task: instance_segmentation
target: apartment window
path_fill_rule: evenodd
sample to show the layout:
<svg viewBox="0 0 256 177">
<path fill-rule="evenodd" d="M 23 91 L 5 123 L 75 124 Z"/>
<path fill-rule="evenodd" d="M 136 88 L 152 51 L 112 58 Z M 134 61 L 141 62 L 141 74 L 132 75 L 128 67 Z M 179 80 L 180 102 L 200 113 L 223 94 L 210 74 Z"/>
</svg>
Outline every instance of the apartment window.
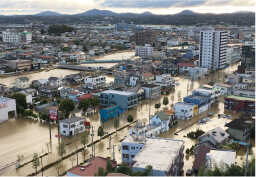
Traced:
<svg viewBox="0 0 256 177">
<path fill-rule="evenodd" d="M 135 150 L 135 147 L 131 147 L 132 150 Z"/>
<path fill-rule="evenodd" d="M 129 159 L 129 154 L 123 154 L 123 158 Z"/>
<path fill-rule="evenodd" d="M 129 150 L 129 146 L 125 145 L 121 147 L 123 148 L 121 149 L 125 150 Z"/>
<path fill-rule="evenodd" d="M 68 128 L 68 125 L 64 124 L 63 127 L 64 128 Z"/>
</svg>

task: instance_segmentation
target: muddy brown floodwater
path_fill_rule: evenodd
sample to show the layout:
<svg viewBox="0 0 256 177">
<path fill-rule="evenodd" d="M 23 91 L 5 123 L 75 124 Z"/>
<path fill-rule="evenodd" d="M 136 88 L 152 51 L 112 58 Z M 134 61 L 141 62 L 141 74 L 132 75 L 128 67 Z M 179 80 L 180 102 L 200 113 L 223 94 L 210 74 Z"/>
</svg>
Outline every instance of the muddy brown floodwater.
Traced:
<svg viewBox="0 0 256 177">
<path fill-rule="evenodd" d="M 46 145 L 49 143 L 49 131 L 48 126 L 33 120 L 21 119 L 11 120 L 0 125 L 0 140 L 1 144 L 0 149 L 0 168 L 17 160 L 17 155 L 23 155 L 24 159 L 23 162 L 30 160 L 35 152 L 40 153 L 47 152 L 50 147 Z M 190 147 L 197 142 L 184 137 L 187 133 L 198 128 L 207 131 L 218 126 L 222 127 L 230 120 L 226 119 L 218 119 L 216 114 L 224 112 L 223 98 L 219 104 L 213 106 L 210 111 L 215 113 L 214 115 L 208 123 L 201 125 L 197 124 L 198 119 L 206 116 L 206 113 L 187 121 L 179 121 L 177 127 L 170 129 L 170 131 L 161 135 L 161 137 L 165 137 L 184 140 L 185 144 L 185 149 Z M 190 80 L 183 77 L 177 77 L 175 78 L 180 84 L 176 86 L 176 90 L 168 95 L 170 102 L 167 107 L 176 102 L 188 94 L 191 94 L 191 91 L 203 84 L 207 84 L 211 80 L 218 82 L 222 82 L 225 74 L 228 74 L 237 69 L 237 64 L 236 64 L 207 78 L 192 82 Z M 120 118 L 120 125 L 128 124 L 126 118 L 130 113 L 136 119 L 148 122 L 149 110 L 152 116 L 156 110 L 154 107 L 155 103 L 162 102 L 163 96 L 161 98 L 151 101 L 151 105 L 148 99 L 144 101 L 135 108 L 125 113 L 125 115 Z M 0 170 L 0 175 L 8 176 L 27 175 L 35 171 L 32 167 L 32 163 L 17 170 L 15 168 L 15 164 L 1 171 Z M 126 128 L 113 135 L 111 145 L 115 145 L 115 159 L 121 163 L 120 142 L 124 137 L 128 135 L 128 128 Z M 58 139 L 54 136 L 57 134 L 57 129 L 55 126 L 52 130 L 52 153 L 42 159 L 44 165 L 54 161 L 60 158 L 57 154 Z M 96 144 L 96 156 L 113 157 L 112 149 L 109 149 L 109 139 L 107 138 Z M 72 138 L 63 138 L 66 144 L 66 152 L 69 153 L 82 146 L 80 142 L 80 136 L 76 136 Z M 60 173 L 62 173 L 76 164 L 76 154 L 74 156 L 63 161 L 60 166 Z M 94 140 L 99 139 L 97 136 L 97 128 L 101 125 L 98 114 L 89 118 L 95 129 L 95 133 Z M 193 159 L 193 155 L 188 158 L 184 159 L 184 172 L 192 167 Z M 103 124 L 105 132 L 109 132 L 114 131 L 113 120 L 111 120 Z M 54 166 L 44 171 L 44 175 L 52 176 L 57 174 L 58 167 Z M 241 150 L 237 156 L 237 163 L 242 164 L 245 159 L 245 151 Z M 91 149 L 89 147 L 85 158 L 87 159 L 90 157 Z M 79 163 L 84 158 L 82 153 L 79 153 Z M 64 72 L 72 72 L 67 70 L 61 71 L 51 71 L 61 74 Z M 187 128 L 175 135 L 173 134 L 175 132 L 184 128 Z M 36 77 L 41 77 L 40 72 Z M 91 141 L 91 137 L 88 136 L 89 142 Z M 110 81 L 114 79 L 109 76 Z M 233 115 L 234 118 L 239 115 Z M 256 150 L 253 147 L 253 152 Z M 81 113 L 77 113 L 78 116 Z M 30 77 L 35 77 L 34 75 Z"/>
</svg>

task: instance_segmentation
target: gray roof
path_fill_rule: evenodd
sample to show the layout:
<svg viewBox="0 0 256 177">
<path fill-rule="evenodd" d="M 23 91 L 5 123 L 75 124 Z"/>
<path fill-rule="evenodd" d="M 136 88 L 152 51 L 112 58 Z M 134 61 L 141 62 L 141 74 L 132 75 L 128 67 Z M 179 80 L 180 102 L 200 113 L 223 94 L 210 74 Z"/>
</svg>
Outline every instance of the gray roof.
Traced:
<svg viewBox="0 0 256 177">
<path fill-rule="evenodd" d="M 228 137 L 229 139 L 229 135 L 226 131 L 219 127 L 217 127 L 205 133 L 199 137 L 199 139 L 203 137 L 208 136 L 212 137 L 217 143 L 221 143 L 227 139 Z"/>
<path fill-rule="evenodd" d="M 157 112 L 156 114 L 162 121 L 170 119 L 169 118 L 169 117 L 165 112 L 161 111 L 162 112 Z"/>
<path fill-rule="evenodd" d="M 85 119 L 78 117 L 71 117 L 73 118 L 66 119 L 59 121 L 62 123 L 70 123 L 68 124 L 72 123 L 77 122 Z"/>
</svg>

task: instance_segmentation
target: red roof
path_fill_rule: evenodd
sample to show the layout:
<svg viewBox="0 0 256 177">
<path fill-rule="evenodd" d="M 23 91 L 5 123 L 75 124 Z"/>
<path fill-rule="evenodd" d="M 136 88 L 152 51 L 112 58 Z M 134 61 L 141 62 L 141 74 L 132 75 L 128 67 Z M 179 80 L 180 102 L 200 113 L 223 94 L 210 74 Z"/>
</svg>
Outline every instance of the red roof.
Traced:
<svg viewBox="0 0 256 177">
<path fill-rule="evenodd" d="M 188 63 L 178 63 L 178 66 L 181 67 L 192 67 L 196 66 L 192 63 L 190 62 Z"/>
<path fill-rule="evenodd" d="M 80 97 L 77 98 L 79 101 L 92 98 L 93 96 L 93 95 L 89 93 L 90 94 L 85 94 L 80 96 Z"/>
<path fill-rule="evenodd" d="M 68 169 L 68 173 L 71 173 L 75 175 L 82 176 L 96 176 L 94 175 L 98 173 L 98 170 L 100 167 L 106 170 L 107 164 L 107 158 L 100 157 L 96 157 L 92 160 L 91 160 L 89 164 L 85 166 L 80 166 L 74 167 L 69 170 Z M 116 167 L 117 163 L 112 161 L 112 166 L 115 167 Z"/>
</svg>

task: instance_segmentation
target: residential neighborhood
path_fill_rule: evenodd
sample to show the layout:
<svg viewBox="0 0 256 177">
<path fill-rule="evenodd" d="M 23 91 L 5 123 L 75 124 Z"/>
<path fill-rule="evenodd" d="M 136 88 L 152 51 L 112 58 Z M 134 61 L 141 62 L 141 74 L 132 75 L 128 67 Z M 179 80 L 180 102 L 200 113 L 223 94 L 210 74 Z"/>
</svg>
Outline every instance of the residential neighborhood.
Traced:
<svg viewBox="0 0 256 177">
<path fill-rule="evenodd" d="M 229 17 L 217 17 L 213 14 L 186 10 L 173 15 L 157 15 L 151 12 L 137 13 L 124 13 L 93 9 L 81 14 L 61 14 L 48 11 L 33 15 L 8 16 L 15 19 L 0 16 L 0 166 L 0 176 L 208 176 L 255 176 L 255 21 L 245 24 L 242 19 L 252 20 L 250 15 L 238 14 L 241 21 L 228 23 Z M 201 14 L 206 16 L 195 23 L 190 23 L 188 18 L 197 19 Z M 161 19 L 172 19 L 171 25 Z M 20 23 L 15 22 L 16 18 L 25 19 Z M 58 23 L 64 16 L 67 22 Z M 45 17 L 49 18 L 49 22 L 44 21 Z M 209 23 L 204 23 L 207 16 Z M 35 17 L 39 21 L 32 21 Z M 157 2 L 153 7 L 162 2 Z M 124 1 L 124 5 L 130 5 Z"/>
</svg>

